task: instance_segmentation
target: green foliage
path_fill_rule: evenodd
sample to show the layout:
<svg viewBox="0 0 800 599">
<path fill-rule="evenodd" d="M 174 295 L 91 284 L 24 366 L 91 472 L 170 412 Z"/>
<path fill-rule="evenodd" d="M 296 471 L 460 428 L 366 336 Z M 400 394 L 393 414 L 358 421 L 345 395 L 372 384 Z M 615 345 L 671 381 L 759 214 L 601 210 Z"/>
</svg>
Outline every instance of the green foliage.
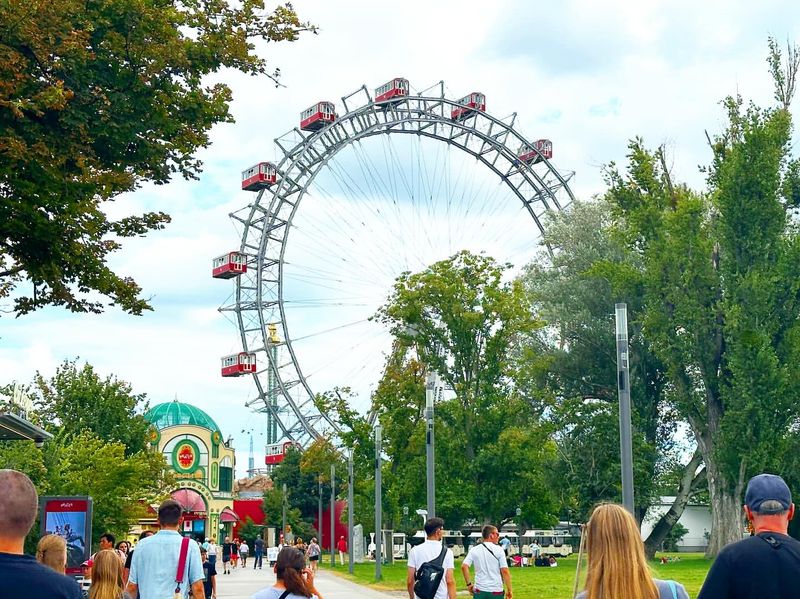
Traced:
<svg viewBox="0 0 800 599">
<path fill-rule="evenodd" d="M 48 430 L 59 435 L 62 439 L 69 440 L 86 431 L 91 431 L 104 441 L 123 443 L 127 457 L 147 448 L 150 425 L 141 414 L 149 408 L 144 394 L 134 394 L 130 384 L 111 375 L 102 380 L 88 362 L 79 368 L 76 360 L 66 360 L 57 370 L 55 375 L 49 380 L 37 373 L 34 383 L 35 401 L 41 418 Z"/>
<path fill-rule="evenodd" d="M 416 274 L 404 273 L 398 278 L 387 302 L 376 317 L 389 326 L 396 339 L 382 379 L 373 398 L 373 409 L 383 427 L 384 450 L 389 458 L 383 473 L 385 489 L 384 508 L 391 526 L 401 521 L 402 508 L 407 505 L 411 514 L 426 503 L 424 389 L 426 370 L 436 371 L 453 391 L 437 401 L 434 431 L 436 443 L 437 513 L 454 527 L 469 519 L 503 522 L 514 517 L 517 506 L 524 509 L 523 519 L 543 525 L 552 524 L 556 509 L 543 475 L 554 459 L 555 451 L 530 404 L 520 399 L 513 382 L 519 363 L 517 359 L 522 342 L 540 328 L 520 281 L 504 281 L 509 265 L 498 265 L 491 258 L 463 251 Z"/>
<path fill-rule="evenodd" d="M 516 380 L 525 396 L 551 419 L 558 451 L 558 466 L 552 470 L 550 485 L 559 491 L 563 517 L 585 521 L 598 501 L 621 501 L 615 335 L 613 305 L 622 300 L 628 304 L 631 389 L 634 432 L 634 478 L 637 513 L 642 517 L 656 492 L 653 483 L 657 474 L 674 456 L 672 435 L 676 418 L 667 396 L 665 368 L 653 353 L 642 327 L 643 298 L 637 259 L 613 233 L 611 205 L 602 201 L 587 203 L 576 202 L 566 214 L 554 215 L 547 224 L 545 238 L 554 255 L 545 254 L 527 267 L 522 280 L 538 315 L 548 323 L 532 341 Z M 641 220 L 649 223 L 651 215 Z M 605 276 L 612 269 L 614 277 Z"/>
<path fill-rule="evenodd" d="M 745 108 L 740 98 L 725 99 L 728 125 L 712 142 L 713 160 L 708 172 L 708 191 L 702 194 L 673 184 L 661 150 L 649 152 L 638 139 L 631 142 L 627 175 L 622 175 L 612 164 L 608 172 L 609 190 L 604 199 L 613 206 L 615 231 L 640 264 L 637 275 L 644 294 L 642 327 L 656 355 L 665 364 L 675 408 L 689 424 L 709 472 L 708 487 L 716 521 L 709 552 L 741 536 L 740 506 L 742 489 L 749 475 L 766 470 L 782 470 L 788 441 L 798 419 L 797 398 L 799 379 L 797 373 L 800 303 L 800 239 L 790 217 L 796 168 L 790 158 L 791 118 L 786 108 L 763 109 L 752 105 Z M 616 288 L 624 292 L 632 271 L 607 263 L 600 268 Z"/>
<path fill-rule="evenodd" d="M 166 498 L 166 490 L 175 484 L 172 479 L 162 455 L 151 451 L 141 451 L 129 456 L 125 455 L 126 447 L 121 443 L 104 441 L 87 431 L 77 435 L 68 442 L 57 449 L 56 460 L 49 470 L 49 495 L 89 495 L 94 499 L 93 530 L 93 541 L 98 540 L 100 535 L 108 531 L 120 536 L 126 534 L 137 519 L 146 515 L 146 506 L 151 503 L 157 503 Z"/>
<path fill-rule="evenodd" d="M 233 120 L 229 111 L 232 91 L 223 83 L 209 83 L 207 77 L 225 68 L 278 80 L 279 70 L 269 70 L 265 59 L 255 53 L 255 41 L 293 41 L 314 27 L 300 21 L 289 3 L 265 11 L 263 0 L 199 0 L 191 2 L 132 0 L 87 3 L 79 0 L 52 0 L 44 3 L 0 2 L 0 260 L 0 298 L 16 291 L 13 310 L 20 316 L 47 304 L 62 305 L 73 311 L 101 312 L 105 307 L 91 292 L 97 292 L 129 313 L 138 314 L 150 307 L 134 280 L 117 274 L 106 264 L 110 253 L 120 248 L 120 238 L 140 236 L 169 222 L 163 211 L 111 220 L 104 203 L 149 181 L 163 185 L 175 174 L 195 179 L 202 165 L 195 152 L 209 145 L 209 131 L 214 124 Z M 29 284 L 24 293 L 18 286 L 26 279 Z"/>
<path fill-rule="evenodd" d="M 39 449 L 31 442 L 0 442 L 0 468 L 12 468 L 26 473 L 34 483 L 40 495 L 90 495 L 94 502 L 93 535 L 95 542 L 104 531 L 123 536 L 138 519 L 146 514 L 147 505 L 160 502 L 174 486 L 175 482 L 162 455 L 149 450 L 146 442 L 149 426 L 138 412 L 146 405 L 144 395 L 133 394 L 129 384 L 112 376 L 102 380 L 89 364 L 79 369 L 76 361 L 66 361 L 49 381 L 37 373 L 31 392 L 36 407 L 28 416 L 30 420 L 46 427 L 55 436 Z M 34 527 L 26 541 L 26 551 L 34 551 L 39 529 Z"/>
<path fill-rule="evenodd" d="M 678 551 L 678 545 L 683 538 L 689 531 L 688 529 L 679 522 L 676 522 L 671 529 L 664 543 L 664 551 Z"/>
<path fill-rule="evenodd" d="M 338 459 L 329 442 L 317 441 L 309 447 L 307 455 L 291 448 L 286 454 L 283 461 L 272 472 L 273 488 L 265 493 L 263 507 L 268 522 L 279 527 L 282 523 L 283 495 L 283 484 L 287 486 L 287 524 L 291 525 L 295 535 L 300 536 L 307 541 L 314 531 L 313 523 L 318 514 L 319 492 L 319 480 L 322 479 L 322 491 L 323 509 L 327 509 L 330 503 L 331 490 L 330 479 L 330 462 L 319 461 L 315 459 L 327 456 L 333 459 Z M 346 468 L 337 460 L 336 477 L 337 498 L 345 488 Z"/>
<path fill-rule="evenodd" d="M 254 524 L 254 522 L 250 516 L 246 516 L 244 524 L 237 529 L 238 537 L 243 540 L 247 540 L 251 547 L 251 551 L 255 552 L 255 550 L 252 544 L 256 538 L 262 537 L 263 526 Z"/>
</svg>

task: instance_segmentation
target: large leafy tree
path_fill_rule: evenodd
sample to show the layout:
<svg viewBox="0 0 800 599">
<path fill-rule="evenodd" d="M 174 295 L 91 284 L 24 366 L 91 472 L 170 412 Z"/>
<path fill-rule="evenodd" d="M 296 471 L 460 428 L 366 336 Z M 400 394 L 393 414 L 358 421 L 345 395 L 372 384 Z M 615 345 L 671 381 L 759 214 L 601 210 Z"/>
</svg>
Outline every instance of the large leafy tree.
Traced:
<svg viewBox="0 0 800 599">
<path fill-rule="evenodd" d="M 208 83 L 206 76 L 226 68 L 276 80 L 278 75 L 255 50 L 255 41 L 292 41 L 312 26 L 300 21 L 289 3 L 265 11 L 264 0 L 196 0 L 116 0 L 96 3 L 79 0 L 0 2 L 0 298 L 12 295 L 17 316 L 49 304 L 62 305 L 73 311 L 103 311 L 102 296 L 134 315 L 150 308 L 135 281 L 112 271 L 107 262 L 110 253 L 120 248 L 120 238 L 136 236 L 161 227 L 170 219 L 163 211 L 111 220 L 104 203 L 148 181 L 164 184 L 176 173 L 192 179 L 202 168 L 194 153 L 209 144 L 209 129 L 216 123 L 230 121 L 231 90 L 222 83 Z"/>
<path fill-rule="evenodd" d="M 621 291 L 633 284 L 643 286 L 645 298 L 643 326 L 656 354 L 666 365 L 677 408 L 689 424 L 706 467 L 714 523 L 708 553 L 714 555 L 724 544 L 742 538 L 741 502 L 744 485 L 750 475 L 768 469 L 780 470 L 790 435 L 797 423 L 798 376 L 796 366 L 800 352 L 800 238 L 792 218 L 800 202 L 800 163 L 790 155 L 792 120 L 785 101 L 775 108 L 746 107 L 740 98 L 728 98 L 724 103 L 729 121 L 725 130 L 712 140 L 713 161 L 708 170 L 708 192 L 698 193 L 674 183 L 664 164 L 663 151 L 649 152 L 638 139 L 631 143 L 627 173 L 622 175 L 614 166 L 608 171 L 609 190 L 605 197 L 614 207 L 619 232 L 627 247 L 642 259 L 642 272 L 609 267 L 607 273 Z M 781 60 L 774 45 L 769 59 L 774 68 Z"/>
<path fill-rule="evenodd" d="M 615 303 L 624 299 L 628 304 L 630 343 L 630 366 L 634 429 L 634 456 L 635 510 L 640 521 L 656 496 L 665 489 L 654 484 L 666 474 L 685 469 L 689 472 L 689 482 L 682 486 L 683 476 L 674 477 L 665 494 L 677 496 L 664 525 L 645 542 L 652 555 L 681 513 L 693 492 L 704 481 L 696 459 L 681 465 L 678 460 L 684 448 L 676 446 L 675 429 L 680 419 L 671 401 L 666 368 L 654 353 L 642 327 L 643 301 L 642 287 L 630 286 L 623 298 L 597 270 L 599 262 L 639 271 L 639 258 L 626 249 L 612 229 L 612 206 L 603 200 L 573 205 L 568 214 L 552 215 L 544 239 L 554 253 L 544 254 L 526 269 L 523 279 L 538 313 L 548 324 L 534 340 L 532 351 L 518 380 L 529 400 L 545 407 L 555 429 L 560 464 L 551 484 L 561 490 L 562 516 L 585 520 L 597 502 L 621 499 L 615 335 L 612 312 Z"/>
<path fill-rule="evenodd" d="M 436 370 L 453 394 L 446 393 L 436 406 L 437 512 L 455 524 L 470 518 L 501 522 L 513 517 L 517 506 L 523 508 L 525 521 L 549 524 L 556 510 L 542 477 L 555 452 L 538 420 L 538 413 L 520 398 L 513 382 L 517 367 L 518 347 L 540 327 L 520 281 L 506 279 L 509 265 L 500 265 L 489 257 L 463 251 L 418 273 L 405 273 L 397 279 L 393 291 L 377 316 L 389 327 L 398 342 L 373 400 L 373 408 L 384 427 L 385 444 L 392 452 L 390 474 L 398 479 L 402 495 L 397 497 L 395 509 L 404 504 L 424 505 L 425 483 L 424 371 Z"/>
<path fill-rule="evenodd" d="M 88 362 L 79 368 L 77 360 L 67 360 L 57 370 L 54 376 L 48 380 L 37 372 L 33 388 L 39 415 L 47 428 L 65 439 L 71 439 L 86 431 L 90 431 L 103 441 L 123 443 L 126 455 L 131 455 L 147 448 L 150 425 L 141 414 L 147 409 L 146 395 L 134 393 L 130 384 L 113 376 L 102 379 Z"/>
</svg>

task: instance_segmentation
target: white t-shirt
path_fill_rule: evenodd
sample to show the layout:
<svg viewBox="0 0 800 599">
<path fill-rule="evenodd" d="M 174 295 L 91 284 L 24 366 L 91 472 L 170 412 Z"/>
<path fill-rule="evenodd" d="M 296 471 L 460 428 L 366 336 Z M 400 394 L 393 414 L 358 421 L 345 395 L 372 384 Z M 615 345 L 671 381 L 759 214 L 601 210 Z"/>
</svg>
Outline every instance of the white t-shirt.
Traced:
<svg viewBox="0 0 800 599">
<path fill-rule="evenodd" d="M 504 550 L 494 543 L 485 541 L 481 544 L 471 547 L 463 563 L 474 566 L 475 570 L 474 589 L 487 592 L 499 592 L 503 590 L 503 581 L 499 568 L 509 568 Z"/>
<path fill-rule="evenodd" d="M 239 553 L 249 553 L 249 546 L 244 542 L 242 542 L 239 548 Z"/>
<path fill-rule="evenodd" d="M 439 541 L 426 540 L 423 543 L 411 549 L 407 563 L 409 568 L 418 569 L 425 563 L 436 559 L 440 555 L 442 548 L 442 543 Z M 447 599 L 447 589 L 446 580 L 447 570 L 454 570 L 454 558 L 452 550 L 448 549 L 444 557 L 443 566 L 445 570 L 445 575 L 442 579 L 435 596 L 435 599 Z"/>
</svg>

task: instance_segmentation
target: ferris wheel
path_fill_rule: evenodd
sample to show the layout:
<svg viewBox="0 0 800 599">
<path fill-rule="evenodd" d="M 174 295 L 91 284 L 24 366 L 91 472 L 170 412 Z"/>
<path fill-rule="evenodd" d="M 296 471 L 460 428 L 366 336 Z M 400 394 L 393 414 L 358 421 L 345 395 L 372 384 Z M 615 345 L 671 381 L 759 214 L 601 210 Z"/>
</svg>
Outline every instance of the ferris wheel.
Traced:
<svg viewBox="0 0 800 599">
<path fill-rule="evenodd" d="M 319 102 L 301 113 L 300 125 L 274 141 L 282 156 L 276 163 L 262 162 L 242 172 L 242 190 L 256 192 L 254 201 L 230 216 L 242 234 L 239 249 L 214 259 L 213 276 L 236 281 L 231 298 L 219 311 L 232 314 L 240 332 L 242 351 L 222 358 L 222 376 L 253 376 L 257 394 L 247 405 L 267 414 L 267 464 L 275 464 L 290 445 L 306 446 L 316 438 L 338 432 L 335 420 L 315 407 L 315 393 L 346 386 L 354 390 L 363 412 L 382 371 L 392 340 L 379 323 L 370 318 L 389 295 L 395 278 L 404 271 L 416 272 L 465 248 L 521 267 L 539 251 L 545 212 L 563 210 L 573 199 L 568 183 L 573 173 L 561 173 L 552 165 L 553 145 L 548 139 L 529 141 L 513 128 L 517 113 L 499 119 L 486 112 L 486 97 L 475 91 L 458 100 L 447 99 L 444 83 L 414 94 L 407 79 L 396 78 L 376 89 L 373 97 L 365 85 L 341 99 L 344 114 L 338 115 L 333 102 Z"/>
</svg>

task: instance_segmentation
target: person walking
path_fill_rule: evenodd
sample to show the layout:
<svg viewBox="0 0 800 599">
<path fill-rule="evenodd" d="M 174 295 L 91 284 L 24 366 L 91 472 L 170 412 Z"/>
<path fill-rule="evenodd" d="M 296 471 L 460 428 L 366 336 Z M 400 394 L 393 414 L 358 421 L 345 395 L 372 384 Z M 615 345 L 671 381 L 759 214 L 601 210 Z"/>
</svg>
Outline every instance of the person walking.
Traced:
<svg viewBox="0 0 800 599">
<path fill-rule="evenodd" d="M 788 523 L 794 517 L 795 509 L 789 488 L 780 476 L 769 474 L 760 474 L 749 480 L 745 493 L 744 512 L 748 522 L 752 524 L 752 536 L 726 546 L 720 552 L 711 566 L 697 599 L 800 599 L 800 543 L 788 535 Z"/>
<path fill-rule="evenodd" d="M 347 541 L 342 534 L 337 542 L 336 546 L 340 559 L 340 563 L 343 567 L 345 564 L 345 557 L 348 551 L 348 546 Z"/>
<path fill-rule="evenodd" d="M 494 525 L 485 525 L 482 530 L 482 543 L 474 546 L 470 549 L 461 566 L 461 570 L 468 590 L 476 599 L 490 599 L 503 596 L 507 599 L 512 599 L 512 591 L 511 578 L 507 561 L 504 551 L 496 542 L 499 537 L 499 530 Z M 474 584 L 470 578 L 470 566 L 474 566 L 475 572 Z"/>
<path fill-rule="evenodd" d="M 316 589 L 314 583 L 314 572 L 310 569 L 305 567 L 305 557 L 300 551 L 291 546 L 284 546 L 279 552 L 275 566 L 276 580 L 274 585 L 261 590 L 252 595 L 251 599 L 323 599 L 321 595 Z"/>
<path fill-rule="evenodd" d="M 200 548 L 204 579 L 203 581 L 205 597 L 207 599 L 216 599 L 216 570 L 213 564 L 208 559 L 207 549 Z"/>
<path fill-rule="evenodd" d="M 218 546 L 215 542 L 217 538 L 212 536 L 209 541 L 207 548 L 208 558 L 209 563 L 216 567 L 217 558 L 218 552 Z"/>
<path fill-rule="evenodd" d="M 646 558 L 638 524 L 631 514 L 622 506 L 617 504 L 602 504 L 594 510 L 584 532 L 588 562 L 585 590 L 577 595 L 577 599 L 690 599 L 684 587 L 676 582 L 653 579 Z"/>
<path fill-rule="evenodd" d="M 224 542 L 222 546 L 222 552 L 223 574 L 230 574 L 230 564 L 232 552 L 235 545 L 234 543 L 231 543 L 230 538 L 226 536 L 224 539 Z"/>
<path fill-rule="evenodd" d="M 241 564 L 242 568 L 246 568 L 247 564 L 247 559 L 250 550 L 245 538 L 239 546 L 239 556 L 241 560 Z"/>
<path fill-rule="evenodd" d="M 503 538 L 499 540 L 499 545 L 502 549 L 505 555 L 508 556 L 511 543 L 510 539 L 507 537 L 503 537 Z"/>
<path fill-rule="evenodd" d="M 444 530 L 444 522 L 441 518 L 435 517 L 427 520 L 424 526 L 426 537 L 425 541 L 410 550 L 407 565 L 407 589 L 410 599 L 415 599 L 414 586 L 416 579 L 416 572 L 427 562 L 433 561 L 440 557 L 443 549 L 442 539 Z M 453 573 L 454 567 L 454 558 L 452 550 L 446 549 L 443 562 L 444 574 L 437 588 L 434 599 L 456 599 L 456 587 Z"/>
<path fill-rule="evenodd" d="M 262 567 L 264 544 L 263 538 L 257 537 L 254 542 L 254 569 L 261 569 Z"/>
<path fill-rule="evenodd" d="M 231 565 L 232 569 L 236 569 L 238 564 L 239 554 L 239 550 L 240 542 L 237 538 L 233 543 L 231 549 Z"/>
<path fill-rule="evenodd" d="M 93 570 L 92 583 L 89 589 L 88 599 L 122 599 L 124 590 L 122 578 L 123 565 L 118 556 L 113 550 L 106 549 L 97 552 L 93 561 Z"/>
<path fill-rule="evenodd" d="M 306 555 L 308 559 L 311 570 L 315 572 L 318 570 L 319 562 L 320 557 L 322 552 L 321 548 L 318 543 L 316 537 L 313 537 L 310 541 L 309 545 L 306 551 Z"/>
<path fill-rule="evenodd" d="M 81 587 L 71 578 L 59 573 L 40 563 L 33 557 L 24 554 L 24 542 L 36 519 L 38 508 L 38 495 L 32 482 L 24 473 L 3 468 L 0 472 L 0 487 L 3 491 L 3 497 L 0 503 L 0 576 L 3 597 L 34 599 L 82 599 Z"/>
<path fill-rule="evenodd" d="M 129 579 L 126 589 L 129 594 L 134 597 L 139 593 L 139 599 L 163 599 L 172 598 L 177 594 L 185 599 L 191 590 L 193 599 L 204 599 L 203 576 L 202 564 L 198 545 L 186 537 L 183 537 L 177 532 L 182 520 L 182 509 L 179 503 L 171 499 L 162 502 L 158 510 L 158 519 L 161 529 L 157 534 L 138 542 L 132 561 Z M 181 564 L 183 572 L 179 572 Z"/>
<path fill-rule="evenodd" d="M 64 538 L 56 534 L 50 534 L 42 537 L 37 544 L 36 558 L 38 562 L 48 567 L 61 574 L 65 573 L 67 558 L 67 553 L 66 542 Z"/>
</svg>

